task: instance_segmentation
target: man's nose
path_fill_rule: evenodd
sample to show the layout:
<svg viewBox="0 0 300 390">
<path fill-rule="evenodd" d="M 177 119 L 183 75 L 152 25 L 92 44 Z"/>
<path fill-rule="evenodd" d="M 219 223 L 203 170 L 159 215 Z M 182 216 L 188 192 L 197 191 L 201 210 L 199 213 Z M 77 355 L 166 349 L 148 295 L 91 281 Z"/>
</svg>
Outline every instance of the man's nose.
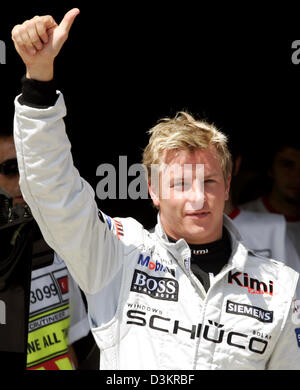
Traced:
<svg viewBox="0 0 300 390">
<path fill-rule="evenodd" d="M 204 204 L 205 198 L 204 188 L 197 182 L 195 182 L 192 188 L 187 192 L 186 197 L 187 201 L 186 208 L 188 210 L 198 210 L 202 209 Z"/>
</svg>

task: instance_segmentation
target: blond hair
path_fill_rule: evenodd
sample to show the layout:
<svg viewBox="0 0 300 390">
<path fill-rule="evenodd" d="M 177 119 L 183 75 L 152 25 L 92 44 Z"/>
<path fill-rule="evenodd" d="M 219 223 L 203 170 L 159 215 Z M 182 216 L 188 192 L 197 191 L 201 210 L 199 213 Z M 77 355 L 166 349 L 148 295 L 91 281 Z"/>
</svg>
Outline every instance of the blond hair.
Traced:
<svg viewBox="0 0 300 390">
<path fill-rule="evenodd" d="M 231 155 L 227 146 L 227 137 L 212 124 L 202 120 L 197 120 L 187 112 L 179 111 L 174 118 L 163 118 L 152 128 L 148 132 L 150 136 L 149 142 L 143 153 L 143 163 L 147 169 L 149 179 L 151 176 L 151 164 L 160 164 L 163 152 L 166 150 L 186 150 L 205 149 L 212 145 L 216 148 L 221 164 L 225 181 L 231 173 L 232 167 L 232 162 Z"/>
</svg>

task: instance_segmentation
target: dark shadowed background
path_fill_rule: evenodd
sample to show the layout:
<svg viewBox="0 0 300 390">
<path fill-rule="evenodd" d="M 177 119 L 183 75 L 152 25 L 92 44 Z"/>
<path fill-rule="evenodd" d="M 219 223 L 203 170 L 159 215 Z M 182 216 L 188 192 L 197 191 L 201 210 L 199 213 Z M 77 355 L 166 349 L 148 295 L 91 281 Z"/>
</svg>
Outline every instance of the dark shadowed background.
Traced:
<svg viewBox="0 0 300 390">
<path fill-rule="evenodd" d="M 68 9 L 78 7 L 81 11 L 71 30 L 70 37 L 56 61 L 56 76 L 59 88 L 64 94 L 68 111 L 66 122 L 75 164 L 83 176 L 95 189 L 101 177 L 96 177 L 96 168 L 103 163 L 111 163 L 118 169 L 119 156 L 128 156 L 128 166 L 141 161 L 142 151 L 148 141 L 146 131 L 162 117 L 173 115 L 178 111 L 184 109 L 195 115 L 213 122 L 227 134 L 235 149 L 242 152 L 244 157 L 243 168 L 245 172 L 263 172 L 266 153 L 272 146 L 274 133 L 299 132 L 298 126 L 300 65 L 292 64 L 292 42 L 298 39 L 293 9 L 274 9 L 263 10 L 259 7 L 221 6 L 211 3 L 211 10 L 206 10 L 202 3 L 160 4 L 153 2 L 131 3 L 79 1 L 45 5 L 41 6 L 38 2 L 29 1 L 21 5 L 14 3 L 7 6 L 0 16 L 0 39 L 6 43 L 6 64 L 0 65 L 1 122 L 0 127 L 3 131 L 10 126 L 13 109 L 13 99 L 20 91 L 20 80 L 24 73 L 24 68 L 14 48 L 9 34 L 13 26 L 36 15 L 52 14 L 58 23 Z M 132 216 L 150 228 L 156 221 L 150 200 L 105 200 L 100 203 L 103 210 L 112 216 Z M 251 192 L 245 191 L 244 198 L 251 197 Z"/>
</svg>

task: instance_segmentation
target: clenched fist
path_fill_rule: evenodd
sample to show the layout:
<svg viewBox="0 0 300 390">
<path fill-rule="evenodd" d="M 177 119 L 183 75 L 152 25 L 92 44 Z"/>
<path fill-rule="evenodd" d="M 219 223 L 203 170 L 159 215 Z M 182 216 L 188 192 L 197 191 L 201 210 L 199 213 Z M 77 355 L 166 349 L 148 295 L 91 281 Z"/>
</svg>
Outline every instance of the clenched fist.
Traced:
<svg viewBox="0 0 300 390">
<path fill-rule="evenodd" d="M 36 79 L 42 81 L 47 81 L 53 79 L 53 66 L 55 57 L 57 56 L 68 36 L 71 27 L 76 17 L 80 13 L 79 9 L 75 8 L 67 12 L 59 25 L 56 23 L 52 16 L 48 15 L 44 16 L 36 16 L 20 25 L 16 25 L 12 31 L 12 37 L 17 51 L 26 66 L 26 77 Z"/>
</svg>

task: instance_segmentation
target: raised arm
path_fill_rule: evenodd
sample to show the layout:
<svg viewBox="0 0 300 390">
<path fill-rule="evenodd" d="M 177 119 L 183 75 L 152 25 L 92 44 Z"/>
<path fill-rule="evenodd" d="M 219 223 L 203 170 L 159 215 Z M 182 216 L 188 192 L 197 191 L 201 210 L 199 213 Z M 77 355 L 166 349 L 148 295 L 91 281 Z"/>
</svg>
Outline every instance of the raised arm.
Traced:
<svg viewBox="0 0 300 390">
<path fill-rule="evenodd" d="M 13 28 L 12 36 L 17 50 L 26 65 L 27 78 L 23 83 L 23 94 L 15 99 L 15 114 L 14 133 L 20 176 L 20 186 L 25 200 L 30 207 L 33 215 L 39 225 L 45 239 L 48 243 L 64 260 L 77 283 L 86 293 L 94 293 L 106 286 L 119 271 L 122 265 L 124 246 L 114 232 L 111 220 L 99 213 L 93 189 L 79 174 L 73 163 L 70 143 L 66 133 L 63 118 L 66 112 L 63 96 L 53 88 L 52 80 L 54 60 L 68 36 L 72 24 L 79 10 L 73 9 L 67 13 L 59 25 L 49 16 L 36 17 Z M 48 102 L 44 95 L 50 91 L 51 97 Z"/>
</svg>

